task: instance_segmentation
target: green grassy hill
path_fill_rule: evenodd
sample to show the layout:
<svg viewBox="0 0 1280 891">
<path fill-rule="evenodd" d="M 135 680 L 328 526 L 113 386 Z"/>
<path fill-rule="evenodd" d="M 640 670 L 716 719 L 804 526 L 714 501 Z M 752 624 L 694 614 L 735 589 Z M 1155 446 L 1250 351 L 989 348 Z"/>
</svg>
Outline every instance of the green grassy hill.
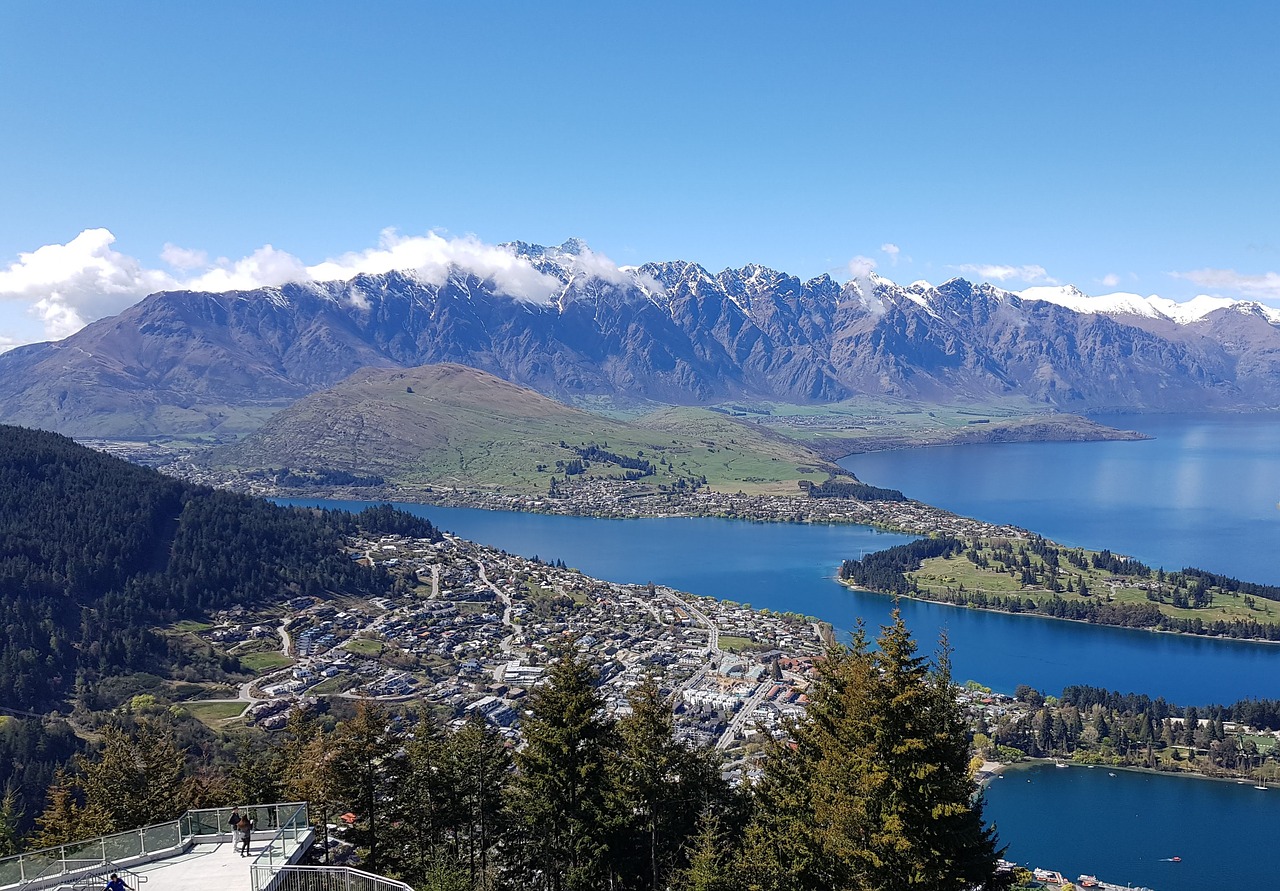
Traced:
<svg viewBox="0 0 1280 891">
<path fill-rule="evenodd" d="M 668 407 L 628 422 L 575 409 L 471 367 L 445 364 L 406 370 L 367 369 L 331 389 L 305 397 L 239 443 L 212 452 L 207 460 L 221 469 L 318 471 L 317 480 L 335 472 L 397 484 L 433 484 L 546 493 L 553 477 L 638 477 L 637 482 L 654 488 L 704 479 L 713 490 L 797 493 L 797 481 L 843 472 L 809 448 L 759 426 L 704 409 Z"/>
</svg>

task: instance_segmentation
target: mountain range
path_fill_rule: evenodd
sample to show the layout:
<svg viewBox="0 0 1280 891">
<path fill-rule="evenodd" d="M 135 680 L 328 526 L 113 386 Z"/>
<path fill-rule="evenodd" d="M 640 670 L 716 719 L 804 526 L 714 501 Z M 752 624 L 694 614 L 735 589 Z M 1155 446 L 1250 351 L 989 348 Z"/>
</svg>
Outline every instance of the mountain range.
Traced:
<svg viewBox="0 0 1280 891">
<path fill-rule="evenodd" d="M 676 261 L 617 268 L 572 239 L 556 248 L 516 242 L 506 246 L 518 267 L 537 277 L 542 288 L 533 295 L 458 266 L 433 279 L 410 272 L 362 274 L 340 282 L 313 282 L 225 293 L 160 292 L 59 342 L 28 345 L 0 355 L 0 420 L 87 437 L 255 430 L 274 412 L 368 367 L 397 368 L 444 362 L 470 365 L 565 402 L 604 399 L 694 405 L 748 399 L 819 404 L 867 393 L 937 402 L 1016 395 L 1053 409 L 1150 411 L 1225 410 L 1280 407 L 1280 314 L 1258 303 L 1236 302 L 1182 304 L 1125 294 L 1099 303 L 1070 288 L 1034 289 L 1021 294 L 956 278 L 935 286 L 922 281 L 904 287 L 872 274 L 842 284 L 826 274 L 806 280 L 754 264 L 713 274 L 694 262 Z"/>
</svg>

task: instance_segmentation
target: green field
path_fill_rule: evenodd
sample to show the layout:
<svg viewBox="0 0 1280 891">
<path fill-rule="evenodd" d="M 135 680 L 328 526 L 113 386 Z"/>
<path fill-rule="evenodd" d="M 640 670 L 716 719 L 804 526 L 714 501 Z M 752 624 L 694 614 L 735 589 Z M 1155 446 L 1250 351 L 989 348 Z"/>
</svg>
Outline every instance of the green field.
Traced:
<svg viewBox="0 0 1280 891">
<path fill-rule="evenodd" d="M 385 648 L 385 644 L 381 641 L 367 638 L 352 638 L 344 643 L 343 647 L 352 652 L 363 655 L 374 657 L 381 655 Z"/>
<path fill-rule="evenodd" d="M 828 457 L 839 457 L 852 452 L 983 440 L 998 431 L 1007 439 L 1092 439 L 1108 436 L 1107 429 L 1077 417 L 1047 412 L 1044 406 L 1019 397 L 995 398 L 963 404 L 944 405 L 880 396 L 859 396 L 836 403 L 807 405 L 767 402 L 720 406 L 734 411 L 740 418 L 807 444 Z"/>
<path fill-rule="evenodd" d="M 208 630 L 215 627 L 213 623 L 190 620 L 182 620 L 171 625 L 173 631 L 194 633 Z"/>
<path fill-rule="evenodd" d="M 182 703 L 182 707 L 203 723 L 215 728 L 227 720 L 239 717 L 250 703 L 244 702 L 195 702 Z"/>
<path fill-rule="evenodd" d="M 247 669 L 255 674 L 263 674 L 290 665 L 294 660 L 285 656 L 278 651 L 270 651 L 249 653 L 238 657 L 241 664 Z"/>
<path fill-rule="evenodd" d="M 757 649 L 761 648 L 761 644 L 751 638 L 747 637 L 721 634 L 718 639 L 720 649 L 727 652 L 734 653 L 738 653 L 750 649 Z"/>
<path fill-rule="evenodd" d="M 1141 604 L 1150 602 L 1147 589 L 1139 586 L 1156 584 L 1156 577 L 1116 576 L 1106 570 L 1062 564 L 1065 573 L 1059 576 L 1064 586 L 1069 580 L 1074 587 L 1082 578 L 1089 592 L 1087 598 L 1072 590 L 1050 591 L 1039 585 L 1023 585 L 1019 578 L 1007 571 L 980 567 L 963 555 L 925 560 L 919 570 L 905 574 L 924 591 L 939 593 L 963 587 L 964 591 L 1006 596 L 1015 594 L 1038 604 L 1057 598 L 1077 602 L 1085 600 Z M 1170 602 L 1156 602 L 1160 612 L 1171 617 L 1209 621 L 1249 620 L 1264 623 L 1280 622 L 1280 605 L 1263 599 L 1253 599 L 1252 607 L 1241 594 L 1214 589 L 1210 590 L 1211 602 L 1201 608 L 1179 607 Z M 1037 573 L 1044 572 L 1044 562 L 1032 556 L 1030 568 Z M 993 553 L 990 546 L 978 547 L 978 554 L 990 558 Z M 1170 596 L 1166 585 L 1163 596 Z M 1084 551 L 1091 559 L 1094 552 Z"/>
</svg>

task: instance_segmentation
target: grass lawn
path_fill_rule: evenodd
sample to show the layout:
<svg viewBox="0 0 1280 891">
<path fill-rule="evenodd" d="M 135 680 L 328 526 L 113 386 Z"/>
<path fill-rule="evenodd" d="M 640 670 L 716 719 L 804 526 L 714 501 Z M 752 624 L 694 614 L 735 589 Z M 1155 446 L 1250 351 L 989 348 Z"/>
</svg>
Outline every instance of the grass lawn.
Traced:
<svg viewBox="0 0 1280 891">
<path fill-rule="evenodd" d="M 247 669 L 256 674 L 262 674 L 292 664 L 294 660 L 276 651 L 250 653 L 239 657 L 240 663 Z"/>
<path fill-rule="evenodd" d="M 215 727 L 226 721 L 240 716 L 249 703 L 243 702 L 197 702 L 182 703 L 182 707 L 207 726 Z"/>
<path fill-rule="evenodd" d="M 213 623 L 190 620 L 182 620 L 173 624 L 172 629 L 179 632 L 198 632 L 207 630 L 214 627 Z"/>
<path fill-rule="evenodd" d="M 737 653 L 747 649 L 761 647 L 761 644 L 753 639 L 748 637 L 721 634 L 718 639 L 720 649 L 728 652 Z"/>
<path fill-rule="evenodd" d="M 352 638 L 344 643 L 343 647 L 348 650 L 359 654 L 374 657 L 381 655 L 385 648 L 384 642 L 368 638 Z"/>
<path fill-rule="evenodd" d="M 351 675 L 338 675 L 321 682 L 308 690 L 308 694 L 321 695 L 328 695 L 343 692 L 357 683 L 357 678 Z"/>
</svg>

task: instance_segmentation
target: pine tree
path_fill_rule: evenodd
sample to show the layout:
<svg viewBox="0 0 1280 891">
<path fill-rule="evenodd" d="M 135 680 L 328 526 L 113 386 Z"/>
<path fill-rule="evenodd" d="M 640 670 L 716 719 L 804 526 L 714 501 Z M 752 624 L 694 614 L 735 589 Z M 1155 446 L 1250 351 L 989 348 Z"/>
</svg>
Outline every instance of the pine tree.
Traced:
<svg viewBox="0 0 1280 891">
<path fill-rule="evenodd" d="M 0 858 L 11 856 L 18 853 L 19 843 L 18 828 L 22 818 L 17 789 L 13 784 L 7 784 L 0 799 Z"/>
<path fill-rule="evenodd" d="M 120 727 L 109 727 L 104 730 L 102 747 L 95 756 L 77 755 L 77 764 L 81 773 L 80 787 L 83 791 L 84 805 L 80 817 L 80 832 L 89 836 L 153 824 L 176 818 L 189 808 L 185 758 L 170 728 L 162 728 L 149 721 L 141 721 L 129 732 Z"/>
<path fill-rule="evenodd" d="M 519 771 L 513 784 L 511 813 L 520 837 L 518 870 L 524 874 L 525 886 L 555 891 L 593 891 L 606 885 L 609 872 L 609 853 L 605 836 L 605 802 L 607 787 L 606 756 L 614 726 L 602 714 L 603 701 L 596 688 L 599 675 L 575 653 L 567 650 L 554 661 L 547 672 L 547 683 L 530 694 L 530 713 L 523 726 L 527 746 L 515 756 Z"/>
<path fill-rule="evenodd" d="M 793 728 L 794 746 L 777 748 L 766 763 L 747 837 L 747 867 L 753 889 L 809 888 L 854 889 L 1001 888 L 995 869 L 998 853 L 993 832 L 983 825 L 981 801 L 973 801 L 977 789 L 968 769 L 969 756 L 966 727 L 958 706 L 945 649 L 934 670 L 920 656 L 897 610 L 890 625 L 884 628 L 873 651 L 860 628 L 850 648 L 834 648 L 821 667 L 806 717 Z"/>
<path fill-rule="evenodd" d="M 444 855 L 446 829 L 454 825 L 456 817 L 456 786 L 450 773 L 446 750 L 446 742 L 442 729 L 428 714 L 420 718 L 405 752 L 402 780 L 396 791 L 398 813 L 402 819 L 402 837 L 397 845 L 406 851 L 402 874 L 425 882 L 427 875 L 440 872 L 436 867 Z M 448 850 L 448 860 L 452 864 L 455 852 Z"/>
<path fill-rule="evenodd" d="M 52 847 L 93 835 L 95 833 L 80 833 L 81 811 L 76 799 L 75 784 L 65 769 L 59 768 L 46 794 L 46 805 L 44 810 L 36 819 L 36 828 L 29 845 L 36 848 Z"/>
<path fill-rule="evenodd" d="M 465 866 L 473 888 L 490 888 L 493 883 L 492 850 L 506 837 L 507 819 L 503 806 L 511 776 L 512 758 L 500 736 L 477 712 L 449 741 L 446 752 L 450 766 L 447 774 L 452 782 L 456 797 L 455 837 L 459 863 Z"/>
<path fill-rule="evenodd" d="M 373 870 L 382 869 L 387 858 L 385 829 L 391 815 L 386 812 L 387 792 L 398 786 L 400 770 L 396 754 L 399 748 L 399 741 L 390 730 L 388 715 L 384 709 L 371 701 L 362 699 L 357 703 L 355 716 L 337 726 L 331 740 L 333 751 L 332 761 L 337 797 L 348 804 L 357 815 L 357 823 L 351 835 L 357 846 L 363 848 L 365 855 L 364 862 Z"/>
<path fill-rule="evenodd" d="M 679 891 L 736 891 L 739 887 L 735 877 L 736 870 L 730 865 L 732 861 L 732 847 L 722 831 L 717 819 L 707 811 L 699 817 L 697 834 L 690 842 L 689 866 L 680 872 L 675 887 Z"/>
<path fill-rule="evenodd" d="M 710 753 L 696 751 L 675 739 L 672 707 L 653 678 L 649 677 L 628 696 L 632 711 L 617 723 L 618 749 L 611 763 L 611 807 L 614 832 L 613 850 L 623 888 L 654 889 L 668 886 L 667 878 L 686 861 L 685 847 L 697 830 L 698 814 L 708 807 L 722 807 L 730 794 Z"/>
</svg>

